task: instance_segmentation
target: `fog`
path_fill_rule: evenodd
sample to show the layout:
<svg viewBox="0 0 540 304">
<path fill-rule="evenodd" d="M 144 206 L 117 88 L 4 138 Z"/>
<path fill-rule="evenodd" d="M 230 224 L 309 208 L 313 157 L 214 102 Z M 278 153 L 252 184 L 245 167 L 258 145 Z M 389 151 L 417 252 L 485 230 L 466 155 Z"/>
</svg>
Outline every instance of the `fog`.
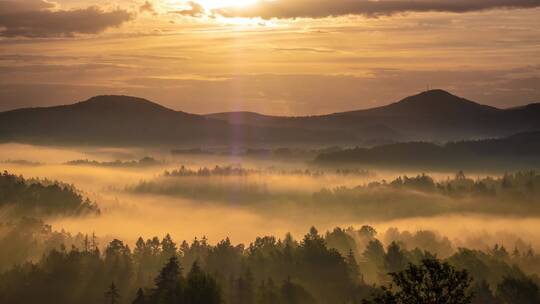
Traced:
<svg viewBox="0 0 540 304">
<path fill-rule="evenodd" d="M 100 216 L 76 217 L 51 217 L 46 220 L 56 230 L 63 230 L 73 233 L 94 233 L 104 238 L 120 238 L 132 244 L 138 237 L 162 236 L 169 233 L 176 239 L 190 240 L 196 237 L 206 236 L 210 242 L 216 242 L 227 237 L 234 243 L 249 243 L 259 236 L 270 235 L 283 236 L 288 232 L 299 238 L 314 225 L 321 231 L 331 230 L 335 227 L 358 227 L 368 224 L 376 228 L 381 235 L 390 228 L 394 227 L 402 231 L 434 230 L 452 240 L 456 247 L 461 246 L 484 249 L 496 243 L 506 243 L 512 246 L 519 238 L 540 249 L 540 218 L 532 214 L 528 216 L 499 214 L 453 210 L 448 206 L 453 200 L 433 194 L 420 194 L 425 202 L 435 202 L 438 208 L 448 208 L 448 212 L 444 211 L 431 213 L 413 209 L 401 214 L 380 216 L 385 213 L 393 214 L 394 202 L 388 206 L 382 205 L 376 215 L 364 210 L 356 212 L 336 203 L 330 208 L 317 208 L 304 201 L 323 188 L 354 187 L 375 181 L 390 180 L 402 175 L 413 175 L 421 172 L 370 171 L 363 174 L 340 175 L 329 172 L 319 176 L 293 173 L 293 170 L 318 170 L 309 166 L 307 161 L 279 162 L 266 159 L 244 158 L 225 156 L 173 156 L 167 151 L 137 149 L 41 147 L 16 144 L 0 145 L 1 168 L 13 174 L 57 180 L 74 185 L 82 194 L 98 204 L 102 212 Z M 165 170 L 176 170 L 182 165 L 192 170 L 204 167 L 226 166 L 232 165 L 259 171 L 245 176 L 197 177 L 163 177 Z M 197 188 L 195 192 L 220 185 L 219 199 L 203 196 L 194 198 L 174 192 L 162 193 L 158 191 L 135 192 L 131 190 L 143 181 L 155 183 L 161 187 L 180 184 L 187 185 L 202 184 L 204 188 Z M 100 161 L 133 160 L 149 155 L 164 162 L 160 165 L 144 167 L 110 167 L 65 165 L 66 162 L 78 159 L 88 159 Z M 428 172 L 435 180 L 442 180 L 454 176 L 455 172 Z M 243 183 L 249 190 L 256 184 L 262 190 L 256 194 L 246 193 L 244 188 L 235 189 Z M 40 164 L 24 164 L 13 162 L 14 159 L 35 162 Z M 472 200 L 458 204 L 475 204 Z"/>
</svg>

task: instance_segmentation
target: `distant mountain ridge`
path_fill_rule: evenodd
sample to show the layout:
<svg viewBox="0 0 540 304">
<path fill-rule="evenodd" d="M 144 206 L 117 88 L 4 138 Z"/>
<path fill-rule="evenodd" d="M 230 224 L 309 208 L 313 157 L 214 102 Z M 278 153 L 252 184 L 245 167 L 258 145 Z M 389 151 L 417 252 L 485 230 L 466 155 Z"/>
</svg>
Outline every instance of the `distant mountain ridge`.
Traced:
<svg viewBox="0 0 540 304">
<path fill-rule="evenodd" d="M 512 169 L 540 169 L 540 131 L 515 134 L 505 138 L 452 142 L 441 145 L 424 142 L 408 142 L 383 145 L 370 148 L 355 148 L 329 152 L 320 154 L 315 160 L 315 164 L 326 165 L 351 165 L 399 168 L 406 167 L 410 168 L 471 169 L 486 169 L 503 167 L 507 170 Z"/>
<path fill-rule="evenodd" d="M 297 126 L 309 124 L 321 128 L 345 127 L 352 128 L 364 128 L 379 125 L 402 135 L 394 137 L 395 140 L 418 140 L 441 141 L 507 136 L 516 133 L 540 129 L 540 104 L 531 104 L 517 108 L 501 109 L 477 103 L 451 94 L 442 90 L 431 90 L 407 97 L 397 102 L 384 106 L 368 109 L 343 112 L 326 115 L 302 117 L 286 117 L 264 116 L 247 112 L 236 112 L 212 114 L 206 116 L 212 118 L 219 119 L 238 124 L 261 125 L 271 126 L 280 125 Z"/>
<path fill-rule="evenodd" d="M 508 109 L 500 109 L 476 103 L 453 95 L 440 89 L 420 93 L 384 107 L 314 116 L 296 117 L 269 116 L 251 112 L 235 112 L 200 115 L 173 110 L 142 98 L 112 95 L 98 96 L 74 104 L 61 106 L 19 109 L 0 113 L 0 140 L 37 143 L 106 145 L 133 145 L 137 146 L 156 145 L 184 146 L 209 145 L 263 146 L 268 145 L 374 145 L 399 141 L 414 140 L 442 141 L 506 136 L 525 131 L 540 130 L 540 104 L 534 104 Z"/>
</svg>

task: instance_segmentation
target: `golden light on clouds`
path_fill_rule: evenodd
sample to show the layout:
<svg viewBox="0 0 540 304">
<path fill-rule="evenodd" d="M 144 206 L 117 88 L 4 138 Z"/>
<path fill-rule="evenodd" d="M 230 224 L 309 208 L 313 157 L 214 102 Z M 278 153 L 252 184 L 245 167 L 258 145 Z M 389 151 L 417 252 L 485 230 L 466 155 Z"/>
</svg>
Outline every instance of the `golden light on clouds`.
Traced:
<svg viewBox="0 0 540 304">
<path fill-rule="evenodd" d="M 145 97 L 175 109 L 198 113 L 235 110 L 291 115 L 321 114 L 383 105 L 424 89 L 428 84 L 483 103 L 504 107 L 540 101 L 540 44 L 539 9 L 529 0 L 488 0 L 453 1 L 449 10 L 440 5 L 450 1 L 442 0 L 403 1 L 333 0 L 119 0 L 109 1 L 55 0 L 54 13 L 44 0 L 0 0 L 0 99 L 0 110 L 20 107 L 69 103 L 99 94 L 123 94 Z M 321 8 L 332 15 L 321 14 Z M 72 22 L 81 18 L 88 22 Z"/>
<path fill-rule="evenodd" d="M 218 10 L 224 8 L 246 8 L 256 4 L 258 0 L 169 0 L 165 3 L 165 7 L 166 7 L 176 12 L 183 12 L 187 14 L 192 16 L 213 15 L 213 17 L 221 17 L 213 14 L 213 10 Z"/>
<path fill-rule="evenodd" d="M 258 0 L 198 0 L 198 1 L 201 5 L 207 9 L 213 9 L 227 7 L 243 7 L 255 4 Z"/>
</svg>

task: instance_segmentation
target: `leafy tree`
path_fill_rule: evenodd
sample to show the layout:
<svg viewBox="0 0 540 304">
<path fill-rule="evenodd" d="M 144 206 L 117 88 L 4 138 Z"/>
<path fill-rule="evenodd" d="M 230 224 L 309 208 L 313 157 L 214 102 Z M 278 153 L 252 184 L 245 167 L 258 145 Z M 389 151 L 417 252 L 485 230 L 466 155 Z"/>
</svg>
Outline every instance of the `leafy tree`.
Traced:
<svg viewBox="0 0 540 304">
<path fill-rule="evenodd" d="M 11 215 L 26 215 L 44 216 L 57 215 L 74 215 L 99 214 L 100 211 L 97 205 L 89 200 L 82 197 L 77 189 L 70 185 L 56 181 L 52 181 L 36 179 L 26 179 L 21 176 L 17 176 L 4 171 L 0 176 L 0 207 L 10 207 L 4 209 L 4 213 Z"/>
<path fill-rule="evenodd" d="M 393 284 L 387 287 L 381 287 L 381 293 L 370 301 L 366 301 L 363 303 L 396 304 L 469 304 L 472 300 L 472 296 L 468 291 L 471 280 L 466 270 L 461 271 L 457 270 L 448 263 L 442 263 L 436 259 L 424 259 L 420 265 L 409 264 L 406 270 L 390 274 Z"/>
<path fill-rule="evenodd" d="M 371 263 L 378 267 L 382 267 L 384 265 L 385 253 L 384 247 L 380 241 L 376 239 L 369 241 L 363 253 L 364 258 L 370 262 Z"/>
<path fill-rule="evenodd" d="M 359 269 L 359 267 L 353 252 L 354 251 L 350 250 L 346 258 L 347 267 L 349 272 L 349 274 L 353 282 L 357 282 L 361 279 L 361 275 Z"/>
<path fill-rule="evenodd" d="M 358 230 L 358 234 L 363 237 L 370 239 L 372 239 L 376 236 L 377 232 L 376 229 L 368 225 L 364 225 Z"/>
<path fill-rule="evenodd" d="M 407 260 L 405 255 L 403 251 L 400 247 L 396 242 L 392 242 L 387 248 L 387 252 L 384 258 L 384 262 L 386 270 L 391 273 L 399 272 L 407 267 Z"/>
<path fill-rule="evenodd" d="M 505 277 L 498 285 L 496 295 L 500 302 L 504 304 L 535 304 L 540 303 L 539 287 L 533 280 L 527 277 L 522 277 L 518 278 L 514 277 Z"/>
<path fill-rule="evenodd" d="M 357 246 L 355 240 L 344 230 L 338 227 L 331 232 L 327 232 L 325 239 L 328 248 L 333 248 L 339 251 L 342 255 L 346 255 L 352 250 L 356 255 L 356 250 Z"/>
<path fill-rule="evenodd" d="M 472 304 L 497 304 L 498 302 L 491 290 L 488 283 L 484 280 L 482 280 L 472 286 L 472 293 L 474 296 L 473 301 L 472 299 Z"/>
<path fill-rule="evenodd" d="M 273 281 L 269 277 L 269 279 L 265 281 L 265 280 L 262 281 L 257 293 L 257 303 L 260 304 L 273 304 L 278 303 L 279 296 L 278 291 Z"/>
<path fill-rule="evenodd" d="M 311 304 L 316 302 L 312 295 L 307 291 L 300 285 L 293 283 L 289 277 L 283 283 L 281 290 L 281 304 Z"/>
</svg>

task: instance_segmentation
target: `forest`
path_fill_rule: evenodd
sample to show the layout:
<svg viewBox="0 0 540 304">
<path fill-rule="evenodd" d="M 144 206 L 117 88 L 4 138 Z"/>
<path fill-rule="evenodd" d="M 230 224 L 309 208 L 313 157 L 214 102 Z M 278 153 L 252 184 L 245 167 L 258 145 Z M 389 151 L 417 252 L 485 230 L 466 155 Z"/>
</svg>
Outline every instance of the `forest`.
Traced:
<svg viewBox="0 0 540 304">
<path fill-rule="evenodd" d="M 540 304 L 540 0 L 0 0 L 0 304 Z"/>
<path fill-rule="evenodd" d="M 92 202 L 87 198 L 83 198 L 75 188 L 71 185 L 55 181 L 35 179 L 26 179 L 21 176 L 17 176 L 4 171 L 0 176 L 0 206 L 6 213 L 16 213 L 26 215 L 39 215 L 43 216 L 50 215 L 68 215 L 99 214 L 100 211 L 96 204 Z"/>
<path fill-rule="evenodd" d="M 366 166 L 401 168 L 420 168 L 443 169 L 447 170 L 456 168 L 476 170 L 481 169 L 500 170 L 501 168 L 519 170 L 539 166 L 540 140 L 540 131 L 531 131 L 500 138 L 492 138 L 473 140 L 449 141 L 442 144 L 423 141 L 413 141 L 393 143 L 371 147 L 358 147 L 345 149 L 338 151 L 323 152 L 316 156 L 314 162 L 323 165 L 327 164 L 331 165 L 342 164 L 346 165 L 359 164 Z"/>
<path fill-rule="evenodd" d="M 402 217 L 412 213 L 431 215 L 455 212 L 521 214 L 539 213 L 540 174 L 533 170 L 506 173 L 501 176 L 467 177 L 462 170 L 443 180 L 437 180 L 431 176 L 424 174 L 409 177 L 405 175 L 389 180 L 376 180 L 377 176 L 369 171 L 356 169 L 314 170 L 281 171 L 269 170 L 262 171 L 237 167 L 217 167 L 210 169 L 204 167 L 197 170 L 182 168 L 165 172 L 159 177 L 127 187 L 126 191 L 141 194 L 155 194 L 182 197 L 196 200 L 230 204 L 230 195 L 234 195 L 234 203 L 244 205 L 249 208 L 266 208 L 276 205 L 275 212 L 287 206 L 312 210 L 347 210 L 348 215 L 359 215 L 368 212 L 371 216 L 390 217 Z M 351 176 L 366 178 L 370 180 L 359 185 L 326 187 L 322 181 L 320 188 L 309 191 L 291 187 L 278 187 L 267 180 L 273 178 L 283 181 L 293 177 L 324 181 L 328 175 L 345 179 Z M 391 214 L 380 208 L 381 201 L 391 208 Z"/>
<path fill-rule="evenodd" d="M 321 235 L 313 226 L 303 238 L 296 240 L 289 233 L 282 238 L 271 236 L 258 237 L 248 245 L 232 244 L 228 237 L 211 246 L 205 237 L 175 243 L 169 234 L 161 238 L 138 238 L 133 248 L 116 238 L 100 247 L 98 237 L 79 234 L 75 236 L 54 231 L 42 222 L 26 218 L 1 239 L 3 251 L 13 252 L 40 242 L 48 250 L 35 262 L 17 262 L 16 266 L 4 267 L 0 279 L 0 302 L 5 303 L 194 303 L 251 303 L 255 304 L 286 303 L 407 303 L 413 299 L 419 303 L 429 303 L 433 293 L 441 292 L 436 297 L 447 298 L 442 303 L 536 303 L 540 300 L 539 290 L 540 256 L 530 247 L 507 247 L 497 244 L 487 252 L 453 247 L 451 242 L 429 231 L 405 232 L 385 247 L 379 238 L 386 237 L 367 225 L 358 228 L 336 228 Z M 411 292 L 410 287 L 417 291 L 425 288 L 424 292 Z M 3 255 L 2 261 L 11 255 Z"/>
<path fill-rule="evenodd" d="M 21 146 L 20 160 L 2 162 L 6 169 L 0 176 L 0 303 L 215 304 L 357 304 L 381 303 L 516 304 L 540 303 L 540 246 L 536 218 L 539 212 L 540 174 L 535 169 L 494 173 L 475 171 L 387 171 L 355 166 L 318 166 L 297 160 L 232 158 L 228 155 L 193 155 L 130 149 L 76 150 L 46 148 Z"/>
</svg>

